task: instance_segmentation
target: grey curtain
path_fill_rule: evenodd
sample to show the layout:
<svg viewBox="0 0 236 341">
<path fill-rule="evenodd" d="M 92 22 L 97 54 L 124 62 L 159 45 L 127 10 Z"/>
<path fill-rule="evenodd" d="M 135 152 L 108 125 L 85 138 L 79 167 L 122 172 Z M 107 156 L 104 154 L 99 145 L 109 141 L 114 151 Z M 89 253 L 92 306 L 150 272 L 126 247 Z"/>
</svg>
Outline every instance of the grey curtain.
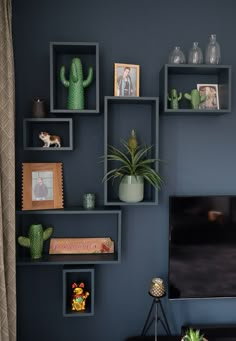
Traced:
<svg viewBox="0 0 236 341">
<path fill-rule="evenodd" d="M 15 118 L 14 111 L 15 105 L 14 86 L 14 73 L 13 50 L 11 26 L 11 0 L 0 0 L 0 341 L 12 341 L 16 340 L 16 278 L 15 261 L 15 151 L 14 147 L 15 143 L 14 139 L 15 131 Z"/>
</svg>

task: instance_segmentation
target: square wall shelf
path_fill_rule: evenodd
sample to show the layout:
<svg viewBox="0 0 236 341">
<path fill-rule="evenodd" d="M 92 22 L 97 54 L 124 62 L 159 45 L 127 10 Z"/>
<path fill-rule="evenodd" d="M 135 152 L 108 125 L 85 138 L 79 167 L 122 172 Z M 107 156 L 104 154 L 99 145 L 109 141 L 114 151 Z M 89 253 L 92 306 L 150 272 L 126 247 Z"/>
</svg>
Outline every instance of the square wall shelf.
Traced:
<svg viewBox="0 0 236 341">
<path fill-rule="evenodd" d="M 166 115 L 219 115 L 229 113 L 231 112 L 231 66 L 227 65 L 211 65 L 201 64 L 197 65 L 185 64 L 166 64 L 162 69 L 160 73 L 160 97 L 161 111 Z M 191 109 L 191 105 L 189 101 L 182 97 L 182 98 L 179 102 L 179 109 L 175 110 L 170 108 L 168 99 L 168 95 L 171 89 L 175 88 L 179 94 L 179 92 L 186 93 L 190 93 L 192 89 L 197 88 L 197 84 L 218 84 L 219 102 L 220 110 L 214 109 L 215 110 L 207 109 Z"/>
<path fill-rule="evenodd" d="M 139 145 L 152 145 L 150 156 L 152 158 L 158 158 L 159 150 L 158 140 L 159 136 L 159 99 L 155 97 L 105 97 L 104 124 L 104 175 L 110 170 L 117 166 L 117 164 L 107 160 L 106 156 L 108 152 L 108 146 L 111 145 L 123 150 L 121 140 L 127 141 L 130 135 L 132 129 L 134 129 L 138 139 Z M 152 186 L 145 182 L 144 193 L 144 199 L 142 202 L 134 203 L 126 203 L 119 200 L 118 195 L 118 181 L 111 181 L 104 182 L 104 205 L 117 205 L 121 206 L 126 205 L 156 205 L 158 202 L 158 193 Z M 156 163 L 155 169 L 158 170 L 158 163 Z"/>
<path fill-rule="evenodd" d="M 80 208 L 75 208 L 56 210 L 24 211 L 16 211 L 16 239 L 19 236 L 28 236 L 29 226 L 36 223 L 42 224 L 44 229 L 48 227 L 53 227 L 53 233 L 51 238 L 105 238 L 110 237 L 114 242 L 114 253 L 71 254 L 49 254 L 50 239 L 44 242 L 43 247 L 43 257 L 37 260 L 32 260 L 30 256 L 30 250 L 21 246 L 16 243 L 16 257 L 17 265 L 23 266 L 62 265 L 74 265 L 97 264 L 111 264 L 120 263 L 121 259 L 121 221 L 122 213 L 120 209 L 104 208 L 100 207 L 92 210 L 87 210 Z"/>
<path fill-rule="evenodd" d="M 63 316 L 68 317 L 79 317 L 90 316 L 94 315 L 94 268 L 80 268 L 78 269 L 74 268 L 66 269 L 66 268 L 62 270 L 63 276 Z M 73 283 L 76 283 L 79 287 L 80 283 L 84 283 L 83 295 L 88 291 L 89 295 L 85 300 L 85 309 L 77 311 L 78 310 L 72 310 L 73 289 L 72 286 Z"/>
<path fill-rule="evenodd" d="M 68 317 L 82 317 L 95 315 L 94 314 L 94 268 L 85 268 L 75 269 L 77 268 L 68 269 L 64 268 L 63 271 L 63 316 Z M 89 293 L 88 297 L 84 300 L 85 302 L 85 309 L 79 310 L 72 310 L 73 290 L 72 286 L 75 282 L 79 288 L 80 283 L 84 283 L 83 294 L 87 292 Z M 78 305 L 79 308 L 81 302 L 77 302 L 79 303 L 75 303 L 75 309 Z"/>
<path fill-rule="evenodd" d="M 82 43 L 72 42 L 51 42 L 50 45 L 50 110 L 52 113 L 82 114 L 99 114 L 99 47 L 98 43 L 92 43 L 86 42 Z M 84 110 L 72 110 L 67 108 L 68 89 L 62 83 L 60 79 L 60 70 L 62 66 L 65 66 L 65 77 L 69 81 L 71 62 L 74 57 L 77 57 L 81 59 L 83 70 L 83 80 L 87 79 L 89 67 L 93 67 L 93 79 L 91 84 L 84 89 L 85 106 Z"/>
<path fill-rule="evenodd" d="M 27 119 L 24 119 L 23 130 L 23 142 L 24 150 L 41 151 L 69 151 L 73 150 L 73 122 L 71 118 L 31 118 Z M 56 147 L 53 145 L 49 147 L 43 147 L 44 143 L 39 137 L 40 132 L 47 132 L 51 135 L 57 135 L 61 137 L 61 147 Z"/>
</svg>

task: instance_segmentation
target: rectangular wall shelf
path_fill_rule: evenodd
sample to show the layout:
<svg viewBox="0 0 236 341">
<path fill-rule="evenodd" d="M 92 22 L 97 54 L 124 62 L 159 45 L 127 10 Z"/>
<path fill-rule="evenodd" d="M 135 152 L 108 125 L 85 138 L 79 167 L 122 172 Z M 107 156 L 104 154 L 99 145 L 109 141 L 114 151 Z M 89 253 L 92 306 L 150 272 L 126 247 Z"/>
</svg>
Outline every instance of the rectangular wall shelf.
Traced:
<svg viewBox="0 0 236 341">
<path fill-rule="evenodd" d="M 99 114 L 99 43 L 81 42 L 51 42 L 50 45 L 50 110 L 52 113 L 80 114 Z M 84 87 L 84 97 L 85 105 L 84 109 L 68 109 L 67 105 L 68 89 L 62 83 L 60 79 L 60 70 L 62 66 L 65 66 L 65 76 L 68 81 L 69 78 L 71 62 L 74 57 L 80 58 L 83 70 L 83 81 L 87 79 L 89 67 L 93 67 L 93 79 L 91 85 Z"/>
<path fill-rule="evenodd" d="M 94 291 L 95 287 L 94 282 L 94 268 L 89 267 L 82 267 L 78 268 L 64 268 L 62 274 L 63 272 L 63 316 L 68 317 L 79 317 L 94 316 Z M 72 286 L 75 282 L 79 288 L 80 283 L 84 283 L 83 293 L 84 295 L 87 291 L 89 294 L 85 301 L 85 309 L 77 311 L 78 310 L 72 310 L 73 289 Z M 75 306 L 76 308 L 76 303 Z"/>
<path fill-rule="evenodd" d="M 69 151 L 73 150 L 73 122 L 72 118 L 28 118 L 23 120 L 23 142 L 24 150 L 39 151 Z M 44 143 L 39 137 L 40 132 L 47 132 L 51 135 L 57 135 L 61 137 L 61 147 L 56 147 L 53 145 L 49 147 L 43 147 Z"/>
<path fill-rule="evenodd" d="M 54 265 L 101 264 L 120 263 L 121 259 L 121 223 L 122 213 L 120 209 L 101 208 L 97 208 L 93 210 L 87 210 L 80 208 L 73 208 L 69 209 L 32 211 L 16 211 L 16 233 L 17 237 L 21 235 L 27 236 L 30 224 L 37 223 L 42 224 L 44 228 L 51 226 L 54 228 L 52 238 L 87 238 L 110 237 L 114 242 L 115 253 L 80 254 L 62 255 L 49 255 L 49 240 L 44 243 L 43 257 L 37 260 L 31 260 L 29 249 L 16 245 L 17 253 L 17 264 L 22 266 L 29 265 L 35 266 L 40 265 Z"/>
<path fill-rule="evenodd" d="M 231 66 L 227 65 L 211 65 L 201 64 L 197 65 L 185 64 L 165 64 L 160 73 L 160 98 L 161 112 L 165 115 L 188 115 L 186 116 L 197 115 L 212 116 L 226 114 L 231 112 Z M 218 84 L 219 98 L 219 103 L 220 109 L 206 109 L 202 110 L 191 109 L 190 101 L 186 100 L 183 96 L 179 103 L 179 109 L 176 110 L 169 107 L 168 95 L 171 89 L 176 89 L 178 93 L 182 92 L 182 96 L 185 93 L 190 93 L 192 89 L 197 88 L 197 84 Z"/>
<path fill-rule="evenodd" d="M 134 129 L 139 143 L 141 145 L 153 146 L 150 157 L 153 158 L 158 158 L 159 150 L 158 142 L 159 136 L 159 99 L 155 97 L 119 97 L 105 96 L 104 111 L 104 175 L 116 165 L 111 162 L 108 163 L 106 156 L 108 152 L 108 146 L 111 145 L 120 148 L 122 145 L 121 140 L 127 141 L 130 135 L 132 129 Z M 120 201 L 118 197 L 118 181 L 114 181 L 114 184 L 111 179 L 110 181 L 104 183 L 104 205 L 117 205 L 121 206 L 128 205 L 134 205 L 138 206 L 149 205 L 154 205 L 158 204 L 158 193 L 152 186 L 145 182 L 144 199 L 143 201 L 136 203 L 128 203 Z M 158 164 L 156 164 L 155 169 L 158 170 Z"/>
</svg>

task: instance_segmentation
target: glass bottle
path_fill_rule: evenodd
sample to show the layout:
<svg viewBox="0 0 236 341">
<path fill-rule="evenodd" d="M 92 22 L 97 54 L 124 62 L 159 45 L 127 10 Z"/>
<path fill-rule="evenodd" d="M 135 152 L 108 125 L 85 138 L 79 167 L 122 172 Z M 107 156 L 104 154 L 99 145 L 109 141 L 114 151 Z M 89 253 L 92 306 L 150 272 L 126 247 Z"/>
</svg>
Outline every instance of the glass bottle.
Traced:
<svg viewBox="0 0 236 341">
<path fill-rule="evenodd" d="M 201 49 L 198 45 L 198 42 L 193 42 L 193 46 L 192 47 L 189 51 L 188 58 L 188 63 L 191 64 L 202 64 L 203 62 L 203 54 Z"/>
<path fill-rule="evenodd" d="M 208 44 L 206 48 L 205 61 L 206 64 L 219 64 L 221 56 L 220 47 L 219 43 L 216 40 L 216 35 L 211 33 Z"/>
<path fill-rule="evenodd" d="M 174 47 L 174 48 L 169 55 L 169 63 L 172 64 L 181 64 L 185 63 L 185 56 L 180 47 L 178 46 Z"/>
</svg>

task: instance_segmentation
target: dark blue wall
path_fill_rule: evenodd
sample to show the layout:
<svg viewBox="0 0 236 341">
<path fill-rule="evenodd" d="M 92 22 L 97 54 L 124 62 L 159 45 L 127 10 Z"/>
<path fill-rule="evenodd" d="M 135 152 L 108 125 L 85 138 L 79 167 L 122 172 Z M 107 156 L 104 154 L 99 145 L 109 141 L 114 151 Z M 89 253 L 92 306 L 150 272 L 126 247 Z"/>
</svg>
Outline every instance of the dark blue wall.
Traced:
<svg viewBox="0 0 236 341">
<path fill-rule="evenodd" d="M 96 267 L 95 286 L 95 316 L 85 318 L 62 318 L 62 280 L 61 267 L 23 267 L 18 270 L 18 341 L 41 340 L 105 340 L 122 341 L 129 335 L 140 334 L 151 302 L 147 293 L 151 278 L 158 276 L 168 280 L 168 196 L 175 194 L 235 194 L 236 161 L 235 157 L 236 135 L 235 98 L 234 93 L 236 54 L 234 34 L 236 27 L 235 15 L 236 3 L 232 0 L 225 1 L 201 0 L 196 1 L 134 0 L 125 1 L 99 0 L 40 0 L 13 0 L 13 30 L 15 53 L 16 81 L 17 167 L 17 204 L 20 205 L 20 165 L 22 161 L 63 161 L 64 167 L 65 205 L 79 205 L 84 191 L 96 192 L 99 203 L 103 202 L 103 187 L 101 182 L 103 169 L 97 158 L 103 154 L 103 115 L 96 117 L 78 117 L 75 122 L 75 151 L 66 153 L 22 153 L 22 118 L 30 115 L 33 96 L 44 96 L 49 104 L 49 41 L 99 42 L 100 48 L 100 67 L 101 107 L 103 112 L 103 96 L 113 94 L 113 62 L 141 64 L 141 96 L 159 96 L 159 71 L 168 59 L 168 55 L 173 46 L 180 45 L 186 53 L 194 41 L 198 41 L 203 50 L 210 34 L 215 32 L 221 45 L 223 64 L 231 64 L 233 69 L 232 114 L 218 117 L 160 117 L 160 157 L 168 162 L 161 169 L 165 182 L 158 207 L 127 207 L 123 209 L 122 261 L 120 265 L 101 265 Z M 235 323 L 236 299 L 225 299 L 169 301 L 165 298 L 164 303 L 173 333 L 178 333 L 183 323 Z"/>
</svg>

